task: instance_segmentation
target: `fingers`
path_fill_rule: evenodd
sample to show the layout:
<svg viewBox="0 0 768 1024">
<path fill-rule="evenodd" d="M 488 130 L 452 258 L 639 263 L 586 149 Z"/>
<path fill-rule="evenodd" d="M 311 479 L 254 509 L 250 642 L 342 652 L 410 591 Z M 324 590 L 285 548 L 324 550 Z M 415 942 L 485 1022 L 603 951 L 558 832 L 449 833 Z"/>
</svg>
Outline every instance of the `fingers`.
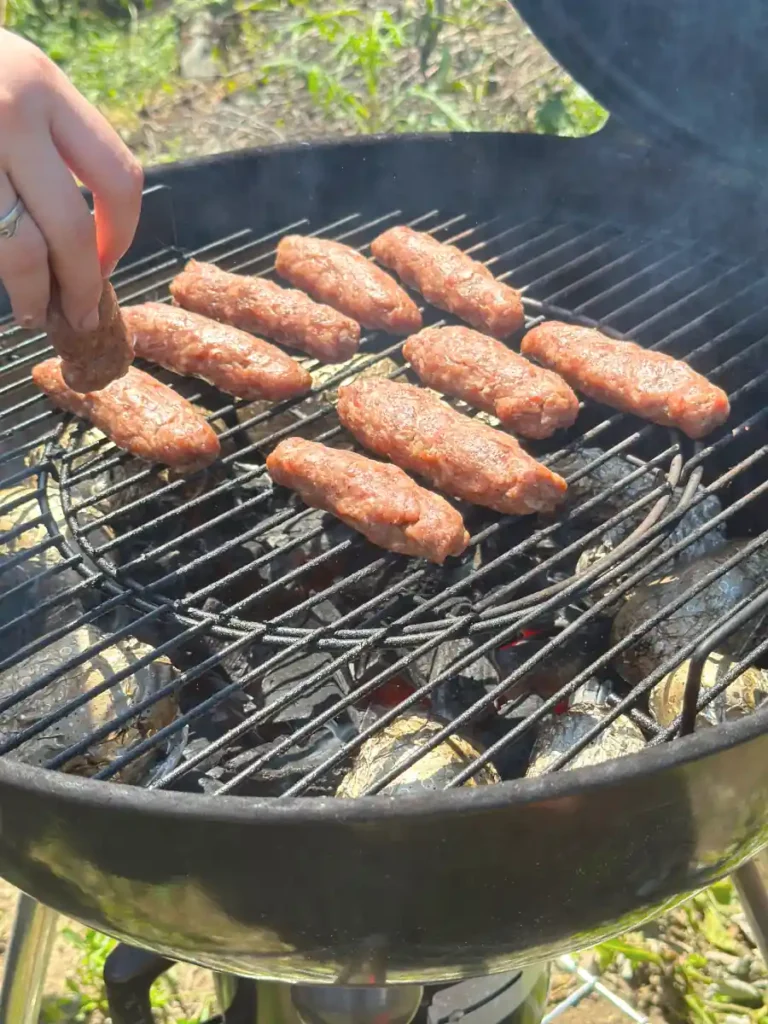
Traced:
<svg viewBox="0 0 768 1024">
<path fill-rule="evenodd" d="M 60 288 L 62 309 L 68 321 L 75 329 L 92 330 L 99 326 L 98 306 L 102 288 L 102 276 L 97 255 L 95 225 L 87 205 L 70 171 L 57 151 L 50 136 L 42 131 L 20 138 L 10 154 L 9 176 L 47 243 L 50 266 Z"/>
<path fill-rule="evenodd" d="M 46 242 L 31 216 L 23 215 L 12 238 L 0 238 L 0 278 L 10 297 L 15 318 L 19 323 L 29 327 L 42 327 L 45 322 L 49 299 L 50 277 Z M 10 211 L 17 199 L 17 192 L 6 175 L 0 172 L 0 217 Z"/>
<path fill-rule="evenodd" d="M 62 81 L 52 113 L 51 130 L 54 143 L 68 165 L 93 194 L 100 265 L 105 276 L 109 275 L 132 242 L 140 214 L 143 179 L 141 166 L 101 114 L 84 99 L 62 74 Z"/>
</svg>

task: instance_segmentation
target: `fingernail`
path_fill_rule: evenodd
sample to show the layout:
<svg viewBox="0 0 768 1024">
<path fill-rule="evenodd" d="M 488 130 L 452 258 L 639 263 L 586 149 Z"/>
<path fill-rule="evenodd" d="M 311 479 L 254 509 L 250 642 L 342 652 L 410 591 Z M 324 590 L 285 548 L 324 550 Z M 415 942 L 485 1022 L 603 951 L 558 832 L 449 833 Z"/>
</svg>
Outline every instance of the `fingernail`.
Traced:
<svg viewBox="0 0 768 1024">
<path fill-rule="evenodd" d="M 87 331 L 93 331 L 97 329 L 99 325 L 99 314 L 98 307 L 87 314 L 80 322 L 80 329 Z"/>
</svg>

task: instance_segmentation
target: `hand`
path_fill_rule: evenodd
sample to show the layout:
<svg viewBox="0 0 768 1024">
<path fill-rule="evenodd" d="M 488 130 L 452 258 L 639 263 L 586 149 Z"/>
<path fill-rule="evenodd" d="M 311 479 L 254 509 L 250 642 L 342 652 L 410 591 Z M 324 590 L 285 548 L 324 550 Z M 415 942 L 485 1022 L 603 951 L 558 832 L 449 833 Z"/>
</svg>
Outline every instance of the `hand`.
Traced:
<svg viewBox="0 0 768 1024">
<path fill-rule="evenodd" d="M 103 283 L 131 243 L 139 217 L 143 177 L 140 165 L 100 113 L 80 95 L 63 73 L 38 48 L 7 31 L 0 29 L 0 218 L 5 217 L 20 197 L 26 208 L 12 238 L 0 237 L 0 279 L 8 291 L 17 321 L 32 328 L 44 325 L 49 301 L 51 272 L 59 283 L 63 312 L 74 329 L 92 330 L 98 323 L 98 305 Z M 93 192 L 95 217 L 91 216 L 74 174 Z"/>
</svg>

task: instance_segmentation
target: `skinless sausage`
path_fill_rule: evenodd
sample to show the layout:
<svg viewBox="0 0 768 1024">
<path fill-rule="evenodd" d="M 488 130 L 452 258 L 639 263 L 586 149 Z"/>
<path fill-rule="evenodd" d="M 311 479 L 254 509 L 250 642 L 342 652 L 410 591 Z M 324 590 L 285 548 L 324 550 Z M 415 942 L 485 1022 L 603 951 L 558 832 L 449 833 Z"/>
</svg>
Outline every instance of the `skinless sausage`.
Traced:
<svg viewBox="0 0 768 1024">
<path fill-rule="evenodd" d="M 471 405 L 496 415 L 504 426 L 525 437 L 541 439 L 551 436 L 557 428 L 571 427 L 578 414 L 579 402 L 571 388 L 557 374 L 537 366 L 508 348 L 504 343 L 465 327 L 450 326 L 439 328 L 427 328 L 407 339 L 402 352 L 424 384 L 448 395 L 459 397 Z"/>
<path fill-rule="evenodd" d="M 420 474 L 438 488 L 467 501 L 509 514 L 526 514 L 552 510 L 563 498 L 567 488 L 564 480 L 529 456 L 512 436 L 458 413 L 431 393 L 412 385 L 381 379 L 365 379 L 340 387 L 337 411 L 342 422 L 360 443 L 378 455 L 388 457 L 403 468 Z"/>
<path fill-rule="evenodd" d="M 548 320 L 529 331 L 522 342 L 522 351 L 561 375 L 576 389 L 592 399 L 624 412 L 633 414 L 663 426 L 679 427 L 691 439 L 702 438 L 726 420 L 730 411 L 728 395 L 682 361 L 660 352 L 647 350 L 634 343 L 609 338 L 597 330 Z"/>
<path fill-rule="evenodd" d="M 124 320 L 134 343 L 136 355 L 182 375 L 201 378 L 228 394 L 248 400 L 263 399 L 279 401 L 306 393 L 311 387 L 310 373 L 292 358 L 274 345 L 240 330 L 185 310 L 154 302 L 149 303 L 127 307 L 123 311 Z"/>
<path fill-rule="evenodd" d="M 149 375 L 132 366 L 124 376 L 99 391 L 79 394 L 67 386 L 63 378 L 61 360 L 55 357 L 36 365 L 32 371 L 32 380 L 56 406 L 89 420 L 118 446 L 147 461 L 166 464 L 182 474 L 206 467 L 218 457 L 220 449 L 218 436 L 191 403 Z"/>
<path fill-rule="evenodd" d="M 521 297 L 515 289 L 495 279 L 490 270 L 457 247 L 439 242 L 427 233 L 418 232 L 406 226 L 398 226 L 388 230 L 373 241 L 371 249 L 375 259 L 396 272 L 405 284 L 421 293 L 429 303 L 500 339 L 504 339 L 521 328 L 525 322 Z"/>
<path fill-rule="evenodd" d="M 296 436 L 282 441 L 267 459 L 267 469 L 276 483 L 296 490 L 307 505 L 328 511 L 381 547 L 441 564 L 447 556 L 462 554 L 469 540 L 461 515 L 445 499 L 422 488 L 396 466 L 377 462 L 359 454 L 332 448 Z"/>
<path fill-rule="evenodd" d="M 126 373 L 133 360 L 133 347 L 122 319 L 117 298 L 110 282 L 105 279 L 99 304 L 99 326 L 93 331 L 74 330 L 65 317 L 61 308 L 58 287 L 52 282 L 51 300 L 47 318 L 47 334 L 54 349 L 61 358 L 63 377 L 68 386 L 79 392 L 95 391 L 106 386 Z"/>
<path fill-rule="evenodd" d="M 416 305 L 400 286 L 386 273 L 354 249 L 340 243 L 320 238 L 294 235 L 282 238 L 277 248 L 276 267 L 278 274 L 320 301 L 325 302 L 370 329 L 379 329 L 395 334 L 407 334 L 421 328 L 421 315 Z"/>
<path fill-rule="evenodd" d="M 324 362 L 342 362 L 352 357 L 359 347 L 360 329 L 357 323 L 330 306 L 317 303 L 298 290 L 284 288 L 264 278 L 229 273 L 214 265 L 191 260 L 171 284 L 170 291 L 176 303 L 183 308 L 251 333 L 265 336 L 288 347 L 299 349 Z"/>
</svg>

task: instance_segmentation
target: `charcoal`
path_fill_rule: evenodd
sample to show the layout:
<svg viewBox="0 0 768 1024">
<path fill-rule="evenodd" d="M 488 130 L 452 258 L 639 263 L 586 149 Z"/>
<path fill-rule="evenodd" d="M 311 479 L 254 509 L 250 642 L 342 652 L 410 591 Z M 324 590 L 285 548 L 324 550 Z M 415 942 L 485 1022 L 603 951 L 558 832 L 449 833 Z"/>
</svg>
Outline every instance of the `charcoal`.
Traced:
<svg viewBox="0 0 768 1024">
<path fill-rule="evenodd" d="M 499 748 L 492 756 L 491 763 L 498 773 L 501 779 L 506 781 L 524 776 L 529 765 L 531 754 L 536 737 L 536 731 L 531 728 L 518 737 Z M 488 749 L 505 736 L 527 716 L 521 713 L 516 716 L 503 714 L 484 722 L 475 730 L 482 744 Z M 534 709 L 530 707 L 527 713 L 531 713 Z"/>
<path fill-rule="evenodd" d="M 758 549 L 668 615 L 615 658 L 615 667 L 624 680 L 631 685 L 638 683 L 662 663 L 680 651 L 684 644 L 697 637 L 701 637 L 718 622 L 724 621 L 731 609 L 763 583 L 768 569 L 768 550 Z M 614 645 L 631 634 L 646 621 L 736 554 L 748 542 L 732 540 L 722 548 L 639 588 L 624 602 L 613 623 L 611 641 Z M 723 641 L 720 648 L 723 654 L 737 656 L 765 637 L 767 632 L 765 616 L 749 621 Z"/>
<path fill-rule="evenodd" d="M 680 542 L 719 514 L 723 509 L 716 495 L 708 495 L 686 512 L 671 532 L 664 537 L 662 544 L 650 550 L 648 554 L 649 560 Z M 629 536 L 634 526 L 625 522 L 605 532 L 598 542 L 583 551 L 576 566 L 576 574 L 583 574 L 603 558 L 611 554 L 619 544 Z M 722 548 L 726 543 L 725 528 L 722 524 L 710 530 L 681 550 L 674 558 L 675 566 L 682 566 Z M 682 492 L 678 490 L 673 493 L 669 508 L 673 509 Z"/>
<path fill-rule="evenodd" d="M 487 694 L 499 682 L 499 673 L 491 658 L 486 654 L 482 654 L 436 685 L 430 695 L 432 712 L 445 720 L 454 719 Z M 414 683 L 419 687 L 435 679 L 451 667 L 453 663 L 474 650 L 479 644 L 472 638 L 458 638 L 446 641 L 434 649 L 418 657 L 409 667 Z M 486 716 L 491 713 L 491 709 L 485 712 Z"/>
<path fill-rule="evenodd" d="M 588 666 L 607 646 L 609 626 L 604 619 L 593 619 L 582 624 L 579 630 L 558 643 L 557 648 L 540 662 L 525 672 L 519 680 L 511 685 L 510 693 L 515 695 L 528 692 L 547 698 L 555 694 Z M 521 668 L 527 661 L 552 641 L 553 635 L 549 633 L 522 639 L 511 645 L 505 646 L 495 652 L 495 661 L 502 678 Z"/>
<path fill-rule="evenodd" d="M 565 512 L 578 506 L 625 479 L 638 468 L 638 464 L 621 455 L 612 455 L 606 461 L 591 469 L 577 480 L 569 483 L 565 502 L 558 508 L 557 515 L 561 516 Z M 663 473 L 656 467 L 648 467 L 646 472 L 624 487 L 606 496 L 590 510 L 579 514 L 578 521 L 582 526 L 596 526 L 615 516 L 662 484 L 665 478 Z M 597 459 L 605 454 L 601 448 L 580 447 L 566 453 L 551 463 L 551 468 L 567 479 L 576 473 L 583 470 Z M 630 529 L 639 524 L 650 509 L 650 504 L 634 514 L 625 522 L 633 524 Z"/>
<path fill-rule="evenodd" d="M 242 782 L 236 789 L 238 795 L 273 797 L 282 795 L 292 786 L 341 750 L 343 742 L 334 729 L 323 726 L 299 743 L 286 749 Z M 207 772 L 203 787 L 207 791 L 215 791 L 221 783 L 225 783 L 281 742 L 282 737 L 277 737 L 255 749 L 241 750 Z M 306 794 L 312 796 L 333 794 L 346 774 L 349 766 L 348 761 L 341 761 L 307 789 Z"/>
<path fill-rule="evenodd" d="M 290 654 L 283 663 L 268 671 L 264 677 L 249 688 L 253 692 L 256 686 L 264 704 L 271 705 L 283 698 L 293 689 L 316 673 L 326 668 L 333 659 L 333 654 L 321 652 Z M 347 674 L 337 670 L 332 676 L 314 685 L 311 692 L 303 692 L 295 697 L 269 721 L 287 725 L 293 730 L 313 719 L 351 691 L 351 684 Z M 349 718 L 350 712 L 344 712 L 339 720 L 344 721 Z"/>
</svg>

